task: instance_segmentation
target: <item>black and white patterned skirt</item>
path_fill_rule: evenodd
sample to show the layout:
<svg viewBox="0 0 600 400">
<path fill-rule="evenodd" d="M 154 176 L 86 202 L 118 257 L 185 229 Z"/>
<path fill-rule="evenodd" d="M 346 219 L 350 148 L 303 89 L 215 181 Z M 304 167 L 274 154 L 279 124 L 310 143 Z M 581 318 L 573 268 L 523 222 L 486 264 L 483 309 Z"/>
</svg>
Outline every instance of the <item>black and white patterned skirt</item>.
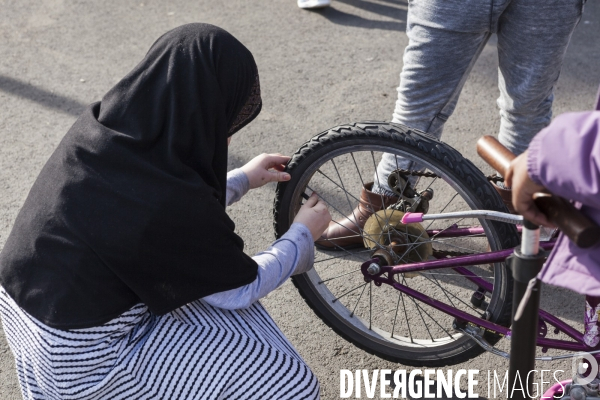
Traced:
<svg viewBox="0 0 600 400">
<path fill-rule="evenodd" d="M 0 294 L 0 308 L 5 333 L 16 360 L 16 368 L 24 399 L 280 399 L 319 399 L 319 386 L 317 379 L 259 302 L 247 309 L 231 311 L 214 308 L 200 300 L 189 304 L 163 316 L 157 316 L 149 312 L 145 305 L 140 304 L 102 326 L 65 331 L 50 328 L 28 315 L 1 289 Z"/>
</svg>

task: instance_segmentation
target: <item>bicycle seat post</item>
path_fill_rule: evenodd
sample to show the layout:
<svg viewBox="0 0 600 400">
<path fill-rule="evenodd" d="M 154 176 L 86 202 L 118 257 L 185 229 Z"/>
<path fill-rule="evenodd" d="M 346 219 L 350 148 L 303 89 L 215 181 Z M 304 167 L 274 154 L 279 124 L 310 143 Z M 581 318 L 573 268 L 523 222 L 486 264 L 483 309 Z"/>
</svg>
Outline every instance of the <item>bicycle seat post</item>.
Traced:
<svg viewBox="0 0 600 400">
<path fill-rule="evenodd" d="M 541 269 L 545 258 L 539 251 L 539 226 L 535 225 L 528 221 L 524 221 L 522 236 L 522 243 L 520 248 L 516 248 L 509 260 L 514 280 L 513 304 L 512 313 L 511 352 L 509 368 L 509 394 L 511 399 L 530 399 L 529 394 L 534 394 L 532 384 L 535 378 L 530 371 L 535 371 L 535 362 L 536 344 L 538 333 L 538 318 L 540 295 L 540 281 L 536 283 L 519 319 L 515 321 L 515 314 L 531 280 L 535 278 Z"/>
</svg>

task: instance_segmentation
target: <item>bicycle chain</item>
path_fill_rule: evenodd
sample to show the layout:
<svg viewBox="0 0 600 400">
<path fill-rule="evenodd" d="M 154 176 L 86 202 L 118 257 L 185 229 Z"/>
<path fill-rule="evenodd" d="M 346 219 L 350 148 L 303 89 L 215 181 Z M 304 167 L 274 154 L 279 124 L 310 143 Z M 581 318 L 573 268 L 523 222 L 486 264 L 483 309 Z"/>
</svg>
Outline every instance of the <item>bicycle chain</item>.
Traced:
<svg viewBox="0 0 600 400">
<path fill-rule="evenodd" d="M 453 251 L 435 250 L 434 248 L 433 252 L 433 256 L 439 259 L 449 257 L 472 255 L 473 253 Z M 399 169 L 397 171 L 402 174 L 406 175 L 423 177 L 438 178 L 439 176 L 434 173 L 430 172 L 424 172 L 411 170 Z M 503 177 L 494 174 L 486 177 L 488 181 L 496 183 L 504 181 Z"/>
<path fill-rule="evenodd" d="M 437 178 L 440 177 L 434 173 L 430 172 L 425 172 L 409 170 L 401 169 L 397 169 L 398 172 L 405 175 L 424 177 Z M 492 175 L 486 176 L 486 179 L 491 182 L 497 183 L 498 182 L 503 182 L 504 178 L 496 174 Z"/>
<path fill-rule="evenodd" d="M 433 257 L 437 258 L 438 259 L 447 258 L 448 256 L 453 257 L 471 255 L 475 253 L 472 253 L 465 252 L 437 250 L 433 249 Z"/>
</svg>

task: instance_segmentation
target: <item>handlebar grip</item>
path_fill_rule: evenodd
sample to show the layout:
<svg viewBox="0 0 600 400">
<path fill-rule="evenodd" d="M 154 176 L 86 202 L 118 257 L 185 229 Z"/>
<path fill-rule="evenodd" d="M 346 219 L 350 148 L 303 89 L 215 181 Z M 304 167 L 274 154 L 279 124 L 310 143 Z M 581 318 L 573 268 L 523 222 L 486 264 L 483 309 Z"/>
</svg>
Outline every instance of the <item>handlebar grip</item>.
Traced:
<svg viewBox="0 0 600 400">
<path fill-rule="evenodd" d="M 494 137 L 488 135 L 480 138 L 477 142 L 477 152 L 479 156 L 497 171 L 504 175 L 505 175 L 511 161 L 517 157 L 505 147 Z"/>
<path fill-rule="evenodd" d="M 535 193 L 533 197 L 535 203 L 542 213 L 546 215 L 550 221 L 560 228 L 561 231 L 575 244 L 581 248 L 588 248 L 593 246 L 600 241 L 600 227 L 592 222 L 568 201 L 560 197 L 545 193 Z"/>
<path fill-rule="evenodd" d="M 536 193 L 533 197 L 536 205 L 542 213 L 568 237 L 574 243 L 581 248 L 588 248 L 593 246 L 600 241 L 600 227 L 590 220 L 568 201 L 560 197 L 545 193 Z M 491 136 L 484 136 L 477 141 L 477 152 L 479 156 L 497 171 L 505 176 L 511 161 L 517 157 L 503 146 L 498 140 Z"/>
</svg>

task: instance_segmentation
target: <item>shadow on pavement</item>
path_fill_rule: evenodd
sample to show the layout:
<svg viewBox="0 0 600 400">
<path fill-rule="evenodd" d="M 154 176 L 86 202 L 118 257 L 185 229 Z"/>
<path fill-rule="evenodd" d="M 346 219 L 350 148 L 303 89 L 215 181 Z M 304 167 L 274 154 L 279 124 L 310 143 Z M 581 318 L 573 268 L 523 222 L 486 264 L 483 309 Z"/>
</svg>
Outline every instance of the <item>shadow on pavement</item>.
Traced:
<svg viewBox="0 0 600 400">
<path fill-rule="evenodd" d="M 73 99 L 53 93 L 30 84 L 4 75 L 0 75 L 0 91 L 36 102 L 45 107 L 51 108 L 74 116 L 78 117 L 87 105 Z"/>
<path fill-rule="evenodd" d="M 369 12 L 381 15 L 382 16 L 399 20 L 404 21 L 406 20 L 407 8 L 408 6 L 406 2 L 402 1 L 387 0 L 388 4 L 393 4 L 394 6 L 363 0 L 336 0 L 337 2 L 341 2 L 363 10 Z"/>
<path fill-rule="evenodd" d="M 337 24 L 345 26 L 352 26 L 361 28 L 403 31 L 406 29 L 406 21 L 407 7 L 405 2 L 387 0 L 388 3 L 396 5 L 396 7 L 364 0 L 335 0 L 365 11 L 383 16 L 387 18 L 391 18 L 398 21 L 386 21 L 370 19 L 335 9 L 335 3 L 330 7 L 316 11 L 331 22 Z"/>
</svg>

